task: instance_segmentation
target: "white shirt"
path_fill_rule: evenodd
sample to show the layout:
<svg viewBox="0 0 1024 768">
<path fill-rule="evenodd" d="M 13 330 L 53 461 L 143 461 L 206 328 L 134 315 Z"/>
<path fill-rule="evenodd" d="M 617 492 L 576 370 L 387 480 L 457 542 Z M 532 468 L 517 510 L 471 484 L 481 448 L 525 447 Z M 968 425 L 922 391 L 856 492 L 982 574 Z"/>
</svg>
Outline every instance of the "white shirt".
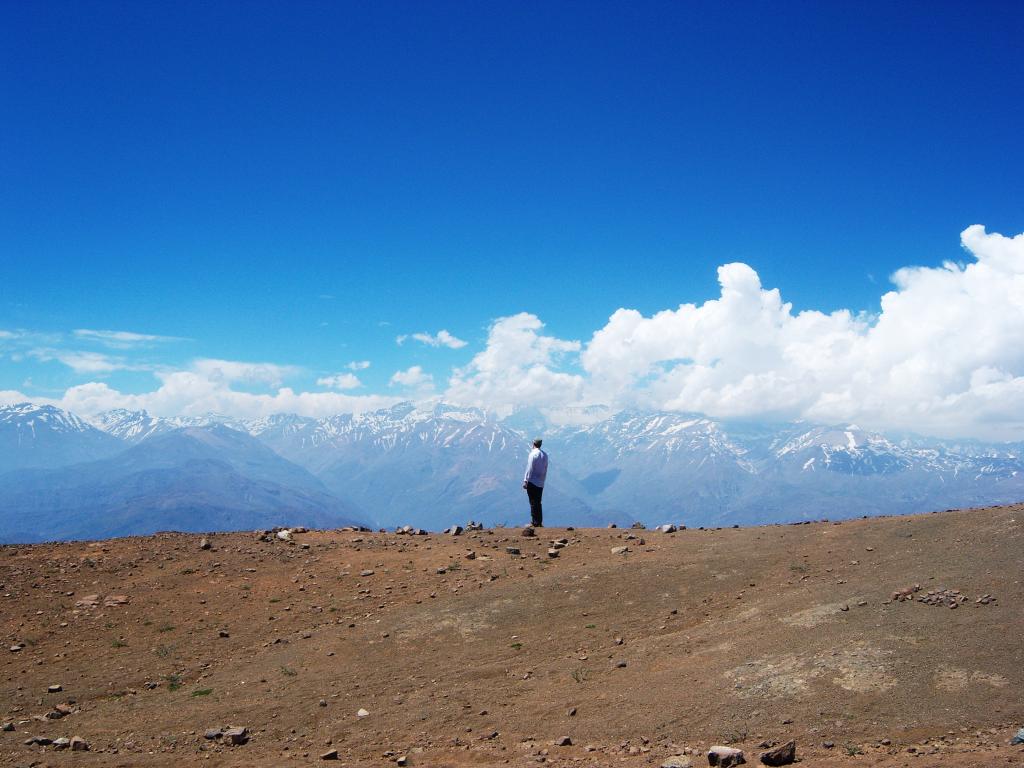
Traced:
<svg viewBox="0 0 1024 768">
<path fill-rule="evenodd" d="M 542 450 L 538 448 L 533 448 L 529 455 L 527 463 L 524 481 L 532 484 L 538 487 L 543 487 L 545 480 L 548 467 L 548 455 Z"/>
</svg>

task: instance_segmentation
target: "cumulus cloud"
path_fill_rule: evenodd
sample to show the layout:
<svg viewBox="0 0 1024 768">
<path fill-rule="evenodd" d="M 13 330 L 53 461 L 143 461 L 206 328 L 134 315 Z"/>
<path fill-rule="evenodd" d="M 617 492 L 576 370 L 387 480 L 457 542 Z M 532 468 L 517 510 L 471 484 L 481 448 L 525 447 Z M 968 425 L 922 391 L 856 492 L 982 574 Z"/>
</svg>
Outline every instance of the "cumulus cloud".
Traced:
<svg viewBox="0 0 1024 768">
<path fill-rule="evenodd" d="M 827 422 L 856 421 L 878 428 L 915 430 L 934 434 L 1016 439 L 1024 435 L 1024 234 L 1010 239 L 973 225 L 962 233 L 963 246 L 975 258 L 971 263 L 899 269 L 892 277 L 895 289 L 882 296 L 880 314 L 871 318 L 845 310 L 827 313 L 810 310 L 794 313 L 777 290 L 764 288 L 754 268 L 742 263 L 719 267 L 720 296 L 700 304 L 686 304 L 648 316 L 631 309 L 618 309 L 584 346 L 542 335 L 540 319 L 524 313 L 493 324 L 486 349 L 450 378 L 448 398 L 492 406 L 608 404 L 614 408 L 638 407 L 702 412 L 716 417 L 801 418 Z"/>
<path fill-rule="evenodd" d="M 415 365 L 405 370 L 401 370 L 394 373 L 389 382 L 389 386 L 396 386 L 423 391 L 428 391 L 433 389 L 433 378 L 431 374 L 424 372 L 421 366 Z"/>
<path fill-rule="evenodd" d="M 506 411 L 518 405 L 549 406 L 571 405 L 579 402 L 584 392 L 584 378 L 578 374 L 558 370 L 568 354 L 580 351 L 580 342 L 561 340 L 542 333 L 543 324 L 537 316 L 525 312 L 499 319 L 490 326 L 485 349 L 473 357 L 467 366 L 455 370 L 450 380 L 446 397 L 454 402 L 483 406 L 498 411 Z"/>
<path fill-rule="evenodd" d="M 0 340 L 5 339 L 11 339 L 16 338 L 18 334 L 14 333 L 16 332 L 0 329 Z"/>
<path fill-rule="evenodd" d="M 432 347 L 439 347 L 443 346 L 453 349 L 458 349 L 466 346 L 467 342 L 454 336 L 446 330 L 442 329 L 438 333 L 433 335 L 424 332 L 398 336 L 395 341 L 400 345 L 410 338 Z"/>
<path fill-rule="evenodd" d="M 79 339 L 98 342 L 110 347 L 122 349 L 162 342 L 173 342 L 185 340 L 180 337 L 145 334 L 126 331 L 82 329 L 76 329 L 71 333 Z"/>
<path fill-rule="evenodd" d="M 363 370 L 368 369 L 371 365 L 370 361 L 365 360 L 361 361 L 353 361 L 347 364 L 346 368 L 352 371 L 359 371 Z"/>
<path fill-rule="evenodd" d="M 319 386 L 340 390 L 354 389 L 362 386 L 362 383 L 356 375 L 352 373 L 340 373 L 329 376 L 318 378 L 316 383 Z"/>
</svg>

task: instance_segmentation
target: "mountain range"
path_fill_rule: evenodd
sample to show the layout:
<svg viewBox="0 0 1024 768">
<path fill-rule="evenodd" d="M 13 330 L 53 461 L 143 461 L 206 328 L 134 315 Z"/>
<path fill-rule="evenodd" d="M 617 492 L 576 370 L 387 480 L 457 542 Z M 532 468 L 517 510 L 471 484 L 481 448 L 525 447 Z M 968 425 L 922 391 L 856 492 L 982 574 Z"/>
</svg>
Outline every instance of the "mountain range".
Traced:
<svg viewBox="0 0 1024 768">
<path fill-rule="evenodd" d="M 716 526 L 902 513 L 1020 501 L 1024 496 L 1024 445 L 881 435 L 852 426 L 726 422 L 695 414 L 591 411 L 570 416 L 584 423 L 554 425 L 538 412 L 524 410 L 502 419 L 477 409 L 441 404 L 422 409 L 409 402 L 371 413 L 314 418 L 283 414 L 248 420 L 217 416 L 165 418 L 120 409 L 85 419 L 51 406 L 24 403 L 0 408 L 0 543 L 141 534 L 162 530 L 209 531 L 295 525 L 318 527 L 411 525 L 435 530 L 473 519 L 487 524 L 522 523 L 527 513 L 520 477 L 532 436 L 543 434 L 552 465 L 545 494 L 545 518 L 549 524 L 587 526 L 640 522 Z"/>
</svg>

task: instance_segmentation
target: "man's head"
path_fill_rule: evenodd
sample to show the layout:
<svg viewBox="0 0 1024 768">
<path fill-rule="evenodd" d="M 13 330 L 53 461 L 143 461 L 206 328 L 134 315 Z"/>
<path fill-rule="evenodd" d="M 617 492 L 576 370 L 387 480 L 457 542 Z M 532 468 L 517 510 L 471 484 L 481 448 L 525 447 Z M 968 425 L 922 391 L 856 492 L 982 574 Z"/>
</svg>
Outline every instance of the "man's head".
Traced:
<svg viewBox="0 0 1024 768">
<path fill-rule="evenodd" d="M 533 447 L 538 448 L 538 449 L 541 447 L 542 443 L 542 439 L 538 438 L 533 440 Z"/>
</svg>

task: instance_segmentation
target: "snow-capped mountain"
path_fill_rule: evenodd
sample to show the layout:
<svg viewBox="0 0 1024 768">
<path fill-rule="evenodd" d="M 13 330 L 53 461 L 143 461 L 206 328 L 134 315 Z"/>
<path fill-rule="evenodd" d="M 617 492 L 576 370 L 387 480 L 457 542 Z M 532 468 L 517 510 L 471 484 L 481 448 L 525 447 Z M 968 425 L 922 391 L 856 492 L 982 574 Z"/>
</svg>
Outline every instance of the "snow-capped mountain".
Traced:
<svg viewBox="0 0 1024 768">
<path fill-rule="evenodd" d="M 52 468 L 112 455 L 122 448 L 119 441 L 73 414 L 52 406 L 21 403 L 0 408 L 0 473 L 23 468 Z"/>
<path fill-rule="evenodd" d="M 531 437 L 543 436 L 552 464 L 545 499 L 546 516 L 551 524 L 603 525 L 609 522 L 685 522 L 691 525 L 750 523 L 905 512 L 1020 501 L 1024 496 L 1023 446 L 940 440 L 911 435 L 884 435 L 850 425 L 780 424 L 727 422 L 696 414 L 631 412 L 611 413 L 600 407 L 550 416 L 535 410 L 519 410 L 503 420 L 478 409 L 439 404 L 423 409 L 407 403 L 369 413 L 313 418 L 284 413 L 246 421 L 214 415 L 166 419 L 141 412 L 113 411 L 86 421 L 56 409 L 25 404 L 0 409 L 0 443 L 7 468 L 53 466 L 106 458 L 134 447 L 152 446 L 146 461 L 156 462 L 164 437 L 192 431 L 193 443 L 202 437 L 204 461 L 220 452 L 227 468 L 248 478 L 275 480 L 282 494 L 327 493 L 340 505 L 384 525 L 409 524 L 436 529 L 472 518 L 489 523 L 519 523 L 526 517 L 521 474 Z M 303 469 L 306 477 L 280 465 L 271 478 L 267 458 L 252 446 L 263 445 L 288 466 Z M 219 429 L 245 440 L 213 439 Z M 178 447 L 179 468 L 187 457 Z"/>
</svg>

